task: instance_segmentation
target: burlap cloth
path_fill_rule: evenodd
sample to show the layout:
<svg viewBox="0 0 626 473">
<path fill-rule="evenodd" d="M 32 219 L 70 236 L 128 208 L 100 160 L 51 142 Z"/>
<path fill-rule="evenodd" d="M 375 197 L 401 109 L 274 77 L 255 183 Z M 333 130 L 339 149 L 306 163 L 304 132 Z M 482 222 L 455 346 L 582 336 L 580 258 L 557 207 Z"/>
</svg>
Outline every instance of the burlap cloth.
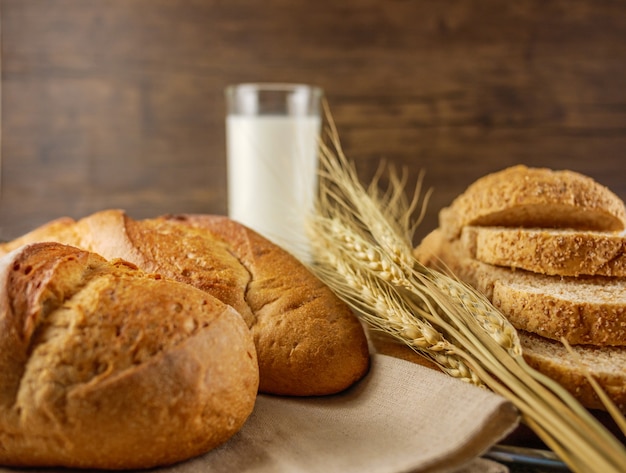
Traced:
<svg viewBox="0 0 626 473">
<path fill-rule="evenodd" d="M 167 469 L 171 473 L 227 472 L 292 473 L 300 472 L 339 473 L 385 473 L 439 471 L 488 472 L 507 471 L 502 466 L 476 458 L 518 425 L 517 412 L 511 404 L 498 396 L 414 363 L 374 353 L 371 369 L 367 376 L 353 388 L 342 394 L 329 397 L 299 399 L 260 395 L 252 415 L 242 430 L 223 446 L 204 456 Z"/>
<path fill-rule="evenodd" d="M 291 398 L 260 395 L 254 410 L 242 430 L 222 446 L 202 456 L 174 466 L 154 470 L 160 473 L 227 473 L 244 472 L 267 473 L 386 473 L 440 471 L 495 473 L 508 471 L 504 466 L 478 457 L 517 426 L 518 416 L 512 404 L 486 390 L 472 386 L 415 363 L 380 354 L 373 354 L 370 373 L 347 392 L 334 396 L 314 398 Z M 27 471 L 66 472 L 62 469 L 32 470 Z M 17 471 L 0 467 L 0 473 Z"/>
</svg>

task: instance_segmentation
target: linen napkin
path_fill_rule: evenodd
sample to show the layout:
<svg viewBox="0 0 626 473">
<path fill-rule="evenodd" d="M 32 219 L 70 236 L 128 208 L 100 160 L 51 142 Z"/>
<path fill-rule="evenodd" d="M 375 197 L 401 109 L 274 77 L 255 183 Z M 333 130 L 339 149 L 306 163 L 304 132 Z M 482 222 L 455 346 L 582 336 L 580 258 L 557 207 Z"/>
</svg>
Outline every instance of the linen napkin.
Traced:
<svg viewBox="0 0 626 473">
<path fill-rule="evenodd" d="M 475 387 L 423 366 L 381 354 L 373 354 L 371 370 L 364 379 L 348 391 L 334 396 L 314 398 L 289 398 L 260 395 L 252 415 L 241 431 L 223 446 L 204 456 L 168 469 L 172 473 L 226 472 L 287 473 L 365 473 L 431 472 L 438 471 L 507 471 L 481 460 L 472 466 L 472 461 L 517 426 L 518 413 L 511 403 L 487 390 Z"/>
<path fill-rule="evenodd" d="M 508 470 L 504 466 L 478 457 L 514 429 L 518 423 L 518 413 L 511 403 L 487 390 L 476 387 L 415 363 L 380 354 L 373 354 L 370 371 L 364 379 L 345 392 L 333 396 L 302 398 L 259 395 L 253 412 L 243 428 L 225 444 L 204 455 L 170 467 L 155 469 L 158 473 L 352 473 L 449 472 L 463 473 L 486 472 L 500 473 Z M 70 471 L 62 469 L 30 470 L 29 473 L 44 471 L 48 473 Z M 2 473 L 19 471 L 0 467 Z"/>
</svg>

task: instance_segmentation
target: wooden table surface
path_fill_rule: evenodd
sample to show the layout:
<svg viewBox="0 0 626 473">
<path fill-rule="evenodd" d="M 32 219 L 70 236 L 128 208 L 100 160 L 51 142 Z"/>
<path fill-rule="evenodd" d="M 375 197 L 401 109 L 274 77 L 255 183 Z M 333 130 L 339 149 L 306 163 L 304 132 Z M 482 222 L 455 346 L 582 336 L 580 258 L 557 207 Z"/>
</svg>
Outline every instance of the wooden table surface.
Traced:
<svg viewBox="0 0 626 473">
<path fill-rule="evenodd" d="M 437 211 L 479 176 L 517 163 L 577 170 L 593 177 L 625 198 L 626 110 L 626 11 L 620 2 L 580 0 L 502 2 L 495 0 L 286 1 L 144 0 L 0 0 L 2 51 L 1 106 L 2 198 L 0 202 L 0 237 L 9 238 L 60 215 L 79 217 L 103 208 L 123 208 L 137 218 L 171 212 L 227 213 L 223 89 L 230 83 L 256 81 L 312 83 L 323 87 L 347 154 L 355 162 L 364 182 L 369 180 L 382 159 L 409 170 L 413 183 L 421 169 L 426 172 L 425 185 L 435 190 L 417 239 L 435 226 Z"/>
</svg>

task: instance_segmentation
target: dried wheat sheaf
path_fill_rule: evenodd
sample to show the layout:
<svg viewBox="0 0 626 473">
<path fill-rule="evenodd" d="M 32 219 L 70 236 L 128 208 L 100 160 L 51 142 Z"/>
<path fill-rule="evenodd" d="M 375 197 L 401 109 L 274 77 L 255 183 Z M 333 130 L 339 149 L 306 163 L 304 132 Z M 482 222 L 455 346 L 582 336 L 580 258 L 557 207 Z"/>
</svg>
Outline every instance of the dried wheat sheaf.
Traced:
<svg viewBox="0 0 626 473">
<path fill-rule="evenodd" d="M 518 408 L 522 420 L 575 472 L 623 472 L 626 464 L 626 448 L 562 387 L 526 364 L 516 330 L 486 298 L 453 276 L 421 265 L 413 255 L 412 239 L 428 201 L 429 193 L 421 194 L 422 174 L 410 199 L 406 196 L 407 174 L 398 172 L 390 166 L 382 166 L 367 188 L 361 184 L 354 166 L 343 153 L 336 128 L 331 119 L 320 147 L 319 193 L 315 210 L 307 221 L 312 254 L 311 270 L 328 285 L 373 329 L 387 333 L 438 365 L 445 373 L 467 382 L 487 388 L 511 401 Z M 608 411 L 624 431 L 624 417 L 604 395 Z M 388 181 L 386 187 L 381 184 L 383 177 Z"/>
</svg>

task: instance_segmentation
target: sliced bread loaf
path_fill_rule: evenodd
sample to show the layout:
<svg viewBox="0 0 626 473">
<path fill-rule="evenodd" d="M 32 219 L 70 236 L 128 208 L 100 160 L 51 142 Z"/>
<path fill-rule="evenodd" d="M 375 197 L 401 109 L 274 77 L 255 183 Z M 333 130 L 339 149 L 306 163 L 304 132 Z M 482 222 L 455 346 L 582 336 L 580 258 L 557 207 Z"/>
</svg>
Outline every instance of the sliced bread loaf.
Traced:
<svg viewBox="0 0 626 473">
<path fill-rule="evenodd" d="M 593 389 L 586 379 L 584 372 L 585 368 L 595 378 L 622 412 L 626 412 L 626 374 L 624 370 L 626 363 L 626 348 L 620 347 L 600 347 L 588 345 L 572 346 L 574 357 L 562 343 L 547 339 L 528 332 L 518 331 L 523 350 L 523 355 L 528 364 L 560 384 L 574 395 L 584 406 L 594 409 L 604 409 L 603 405 Z"/>
<path fill-rule="evenodd" d="M 522 165 L 518 165 L 484 176 L 473 183 L 447 207 L 441 210 L 439 216 L 439 224 L 446 237 L 452 239 L 459 236 L 463 227 L 468 225 L 555 228 L 568 228 L 601 231 L 622 231 L 626 226 L 626 209 L 621 199 L 607 188 L 601 185 L 589 177 L 569 170 L 556 171 L 545 168 L 530 168 Z"/>
<path fill-rule="evenodd" d="M 570 344 L 591 344 L 604 346 L 617 345 L 626 345 L 626 279 L 598 277 L 588 278 L 558 277 L 537 274 L 522 270 L 515 271 L 483 263 L 471 257 L 459 240 L 450 241 L 442 237 L 442 232 L 438 229 L 431 232 L 415 250 L 418 260 L 429 266 L 450 271 L 456 276 L 485 294 L 506 316 L 517 329 L 531 332 L 559 341 L 563 336 Z"/>
<path fill-rule="evenodd" d="M 484 263 L 516 269 L 521 269 L 543 274 L 565 276 L 596 275 L 612 277 L 626 277 L 626 237 L 623 233 L 586 231 L 563 229 L 532 229 L 520 228 L 467 226 L 462 229 L 461 238 L 462 244 L 468 251 L 470 256 Z"/>
<path fill-rule="evenodd" d="M 622 411 L 626 413 L 626 346 L 595 346 L 591 344 L 575 345 L 580 342 L 570 342 L 574 351 L 578 356 L 573 357 L 559 340 L 561 335 L 570 340 L 587 339 L 605 341 L 604 332 L 615 342 L 622 342 L 624 338 L 624 314 L 620 307 L 615 307 L 620 323 L 608 323 L 617 329 L 603 328 L 604 322 L 593 323 L 594 318 L 606 319 L 605 315 L 597 316 L 611 300 L 587 301 L 584 296 L 568 301 L 566 293 L 574 293 L 588 283 L 572 278 L 558 278 L 502 268 L 480 262 L 468 256 L 458 241 L 451 242 L 444 238 L 440 230 L 436 229 L 425 238 L 415 250 L 415 257 L 425 265 L 449 272 L 484 293 L 518 329 L 524 357 L 528 364 L 560 384 L 587 408 L 596 409 L 604 408 L 583 373 L 586 368 Z M 625 307 L 626 280 L 616 278 L 613 282 L 617 301 L 612 303 Z M 522 303 L 515 298 L 533 299 L 534 303 L 524 303 L 524 310 L 520 312 L 515 306 Z M 570 310 L 557 314 L 550 301 L 563 307 L 570 305 Z M 581 289 L 581 294 L 592 289 Z M 577 321 L 593 321 L 585 324 Z"/>
<path fill-rule="evenodd" d="M 425 238 L 415 250 L 416 258 L 426 265 L 449 272 L 486 295 L 518 330 L 524 357 L 529 364 L 565 387 L 588 408 L 604 408 L 585 376 L 585 372 L 591 374 L 625 414 L 626 412 L 626 235 L 622 235 L 626 214 L 624 203 L 614 194 L 588 177 L 574 172 L 516 166 L 480 178 L 439 214 L 440 226 Z M 568 340 L 574 353 L 569 352 L 561 340 Z"/>
</svg>

